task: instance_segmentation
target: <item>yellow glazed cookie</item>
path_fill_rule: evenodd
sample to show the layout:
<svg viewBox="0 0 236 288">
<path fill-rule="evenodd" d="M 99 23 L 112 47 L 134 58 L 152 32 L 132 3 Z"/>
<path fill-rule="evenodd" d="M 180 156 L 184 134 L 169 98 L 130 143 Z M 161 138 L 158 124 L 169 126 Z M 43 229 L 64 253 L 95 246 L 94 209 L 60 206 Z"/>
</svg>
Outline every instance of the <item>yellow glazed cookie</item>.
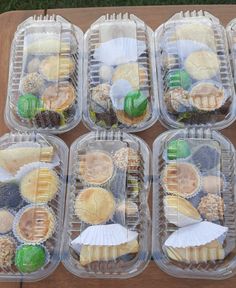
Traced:
<svg viewBox="0 0 236 288">
<path fill-rule="evenodd" d="M 51 81 L 61 80 L 62 79 L 67 78 L 73 73 L 75 66 L 74 62 L 71 57 L 65 56 L 50 56 L 46 58 L 40 63 L 39 70 L 42 75 L 46 80 Z"/>
<path fill-rule="evenodd" d="M 100 224 L 108 221 L 113 214 L 115 209 L 115 201 L 113 195 L 108 191 L 102 188 L 98 187 L 91 187 L 83 190 L 77 197 L 75 201 L 75 212 L 78 217 L 83 221 L 87 223 L 95 225 L 96 224 Z"/>
<path fill-rule="evenodd" d="M 139 90 L 139 88 L 147 82 L 148 78 L 148 76 L 146 70 L 142 67 L 139 66 L 138 63 L 129 63 L 125 64 L 122 64 L 117 67 L 114 72 L 112 78 L 113 83 L 118 80 L 122 79 L 128 81 L 131 85 L 134 90 Z"/>
<path fill-rule="evenodd" d="M 12 148 L 1 150 L 0 151 L 0 167 L 1 167 L 11 173 L 14 174 L 18 171 L 20 167 L 26 164 L 34 162 L 51 162 L 53 157 L 53 148 L 54 147 L 51 146 L 47 147 L 22 147 Z"/>
<path fill-rule="evenodd" d="M 95 151 L 88 152 L 84 155 L 80 155 L 79 170 L 79 177 L 84 181 L 87 183 L 94 185 L 101 185 L 105 183 L 109 180 L 110 180 L 113 175 L 114 168 L 113 161 L 112 157 L 107 153 L 102 151 Z"/>
<path fill-rule="evenodd" d="M 22 194 L 23 198 L 32 203 L 46 203 L 51 200 L 52 200 L 56 193 L 57 193 L 59 185 L 59 179 L 56 173 L 52 170 L 48 168 L 38 168 L 40 169 L 35 169 L 26 174 L 21 181 L 20 186 L 21 196 Z"/>
<path fill-rule="evenodd" d="M 198 51 L 191 53 L 186 59 L 184 65 L 186 70 L 190 75 L 193 78 L 197 80 L 205 80 L 210 79 L 216 76 L 220 71 L 220 65 L 219 60 L 216 53 L 214 53 L 210 51 Z"/>
</svg>

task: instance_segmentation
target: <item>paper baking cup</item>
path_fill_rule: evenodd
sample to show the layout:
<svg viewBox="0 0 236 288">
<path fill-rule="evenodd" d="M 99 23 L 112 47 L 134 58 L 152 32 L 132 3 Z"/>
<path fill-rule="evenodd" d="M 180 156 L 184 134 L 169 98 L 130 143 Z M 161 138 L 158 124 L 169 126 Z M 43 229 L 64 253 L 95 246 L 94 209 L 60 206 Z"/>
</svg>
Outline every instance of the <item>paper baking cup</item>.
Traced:
<svg viewBox="0 0 236 288">
<path fill-rule="evenodd" d="M 165 50 L 166 50 L 168 54 L 172 54 L 174 49 L 175 52 L 176 50 L 179 57 L 180 58 L 181 58 L 183 62 L 187 56 L 192 53 L 198 51 L 202 50 L 207 51 L 211 51 L 211 49 L 206 45 L 202 43 L 196 41 L 190 40 L 176 40 L 178 41 L 174 41 L 167 43 L 165 43 Z"/>
<path fill-rule="evenodd" d="M 181 248 L 191 247 L 204 245 L 220 238 L 223 239 L 225 239 L 228 228 L 223 226 L 206 221 L 205 221 L 198 223 L 187 226 L 180 228 L 171 234 L 166 241 L 164 245 L 168 247 Z"/>
<path fill-rule="evenodd" d="M 138 235 L 138 233 L 134 231 L 131 231 L 124 227 L 119 224 L 108 224 L 106 225 L 96 225 L 90 226 L 83 231 L 78 237 L 71 242 L 71 245 L 75 250 L 82 245 L 99 246 L 115 246 L 129 242 L 137 239 Z"/>
<path fill-rule="evenodd" d="M 202 179 L 201 174 L 196 165 L 193 164 L 185 161 L 181 161 L 175 160 L 177 161 L 173 162 L 166 164 L 166 165 L 161 174 L 161 184 L 164 190 L 167 194 L 171 194 L 176 195 L 182 197 L 186 199 L 189 199 L 195 196 L 201 191 L 202 185 Z M 174 192 L 168 189 L 165 178 L 167 178 L 166 177 L 165 173 L 169 165 L 176 164 L 176 165 L 181 164 L 183 164 L 181 163 L 190 165 L 195 171 L 198 176 L 198 187 L 189 195 L 185 195 L 180 193 Z"/>
<path fill-rule="evenodd" d="M 97 48 L 96 48 L 93 56 L 95 60 L 99 61 L 111 66 L 116 65 L 114 66 L 130 62 L 135 62 L 137 61 L 139 56 L 147 49 L 147 47 L 144 41 L 137 40 L 132 38 L 122 37 L 119 38 L 116 38 L 105 42 L 100 44 L 101 45 Z"/>
<path fill-rule="evenodd" d="M 110 92 L 110 96 L 112 103 L 113 107 L 118 110 L 123 110 L 124 108 L 124 104 L 126 95 L 130 92 L 134 90 L 129 82 L 129 81 L 122 79 L 118 79 L 120 80 L 116 80 L 111 87 Z"/>
<path fill-rule="evenodd" d="M 36 204 L 38 205 L 29 204 L 21 209 L 16 215 L 13 224 L 13 233 L 17 240 L 22 243 L 35 245 L 36 244 L 41 244 L 50 238 L 56 230 L 57 223 L 55 214 L 52 209 L 48 206 L 43 204 Z M 39 208 L 37 207 L 42 207 L 44 208 L 51 214 L 52 218 L 52 225 L 51 230 L 46 237 L 34 241 L 30 241 L 28 240 L 23 238 L 18 232 L 18 224 L 20 220 L 21 217 L 25 211 L 31 208 Z"/>
</svg>

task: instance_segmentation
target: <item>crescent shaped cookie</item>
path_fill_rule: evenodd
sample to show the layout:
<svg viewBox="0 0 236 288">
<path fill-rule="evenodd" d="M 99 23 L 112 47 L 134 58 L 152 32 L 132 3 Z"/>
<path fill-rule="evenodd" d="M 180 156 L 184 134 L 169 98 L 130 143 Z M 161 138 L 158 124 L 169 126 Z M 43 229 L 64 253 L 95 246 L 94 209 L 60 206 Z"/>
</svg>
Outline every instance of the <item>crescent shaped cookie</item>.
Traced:
<svg viewBox="0 0 236 288">
<path fill-rule="evenodd" d="M 205 24 L 197 23 L 189 23 L 178 26 L 176 29 L 175 34 L 175 36 L 176 40 L 190 40 L 199 42 L 205 44 L 210 48 L 214 50 L 216 49 L 216 46 L 214 33 L 213 29 L 209 26 Z"/>
</svg>

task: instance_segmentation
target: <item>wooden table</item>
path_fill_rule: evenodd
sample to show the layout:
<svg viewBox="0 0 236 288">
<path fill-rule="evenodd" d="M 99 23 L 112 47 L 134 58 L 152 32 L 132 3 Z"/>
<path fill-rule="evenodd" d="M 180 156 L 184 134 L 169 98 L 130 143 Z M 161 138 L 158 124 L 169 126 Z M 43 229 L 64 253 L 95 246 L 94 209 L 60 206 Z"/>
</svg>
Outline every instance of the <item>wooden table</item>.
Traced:
<svg viewBox="0 0 236 288">
<path fill-rule="evenodd" d="M 223 25 L 225 25 L 236 16 L 236 5 L 196 5 L 194 6 L 156 6 L 134 7 L 87 8 L 75 9 L 62 9 L 48 10 L 26 11 L 10 12 L 0 15 L 0 25 L 1 29 L 0 36 L 0 131 L 1 135 L 8 131 L 3 119 L 5 103 L 7 93 L 8 70 L 10 47 L 12 38 L 18 24 L 30 16 L 36 14 L 59 14 L 80 27 L 85 32 L 89 27 L 97 18 L 106 13 L 123 12 L 127 11 L 135 14 L 147 23 L 151 27 L 155 29 L 162 23 L 175 13 L 182 10 L 198 10 L 202 9 L 210 12 L 220 19 Z M 224 281 L 194 280 L 186 279 L 179 279 L 171 277 L 160 270 L 152 260 L 145 271 L 137 277 L 126 280 L 89 280 L 77 278 L 68 272 L 61 264 L 53 274 L 47 278 L 39 282 L 33 283 L 0 283 L 0 287 L 5 288 L 16 288 L 20 287 L 27 288 L 37 288 L 41 287 L 54 288 L 52 287 L 64 288 L 83 287 L 81 288 L 104 287 L 121 287 L 125 288 L 138 287 L 146 287 L 150 288 L 159 286 L 166 288 L 174 288 L 200 287 L 215 288 L 222 287 L 233 288 L 236 284 L 236 276 Z M 159 134 L 165 130 L 159 122 L 148 130 L 138 133 L 148 144 L 151 147 L 154 140 Z M 61 135 L 61 138 L 69 145 L 79 136 L 89 131 L 81 124 L 71 131 Z M 232 126 L 221 132 L 226 136 L 236 145 L 236 122 Z"/>
</svg>

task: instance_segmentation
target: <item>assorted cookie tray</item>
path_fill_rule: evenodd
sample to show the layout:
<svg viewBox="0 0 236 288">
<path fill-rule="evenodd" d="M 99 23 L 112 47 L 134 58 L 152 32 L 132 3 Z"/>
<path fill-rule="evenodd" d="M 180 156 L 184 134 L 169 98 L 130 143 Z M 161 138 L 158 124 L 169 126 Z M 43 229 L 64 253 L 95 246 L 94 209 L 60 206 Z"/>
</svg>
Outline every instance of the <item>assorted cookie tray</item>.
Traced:
<svg viewBox="0 0 236 288">
<path fill-rule="evenodd" d="M 11 133 L 3 135 L 0 139 L 0 281 L 15 281 L 23 279 L 26 281 L 35 281 L 40 280 L 46 277 L 55 270 L 60 261 L 61 234 L 62 232 L 65 191 L 66 184 L 65 179 L 67 169 L 68 149 L 64 142 L 55 136 L 44 136 L 34 133 Z"/>
<path fill-rule="evenodd" d="M 62 260 L 66 268 L 72 273 L 80 277 L 113 278 L 128 278 L 141 273 L 148 263 L 150 258 L 150 239 L 151 225 L 147 200 L 149 188 L 149 148 L 140 138 L 119 132 L 110 132 L 91 132 L 77 139 L 72 145 L 70 150 L 69 179 L 65 217 L 63 248 Z"/>
<path fill-rule="evenodd" d="M 233 81 L 229 58 L 228 47 L 225 30 L 217 18 L 206 12 L 200 11 L 189 12 L 181 12 L 176 14 L 157 29 L 155 33 L 156 55 L 156 62 L 158 73 L 159 99 L 161 120 L 165 126 L 176 128 L 182 128 L 188 126 L 206 125 L 213 128 L 221 129 L 231 124 L 235 119 L 235 94 Z"/>
<path fill-rule="evenodd" d="M 36 129 L 41 132 L 60 133 L 68 131 L 77 125 L 81 119 L 82 115 L 82 105 L 81 101 L 82 85 L 82 64 L 83 42 L 83 32 L 77 27 L 73 25 L 60 16 L 35 16 L 29 18 L 19 25 L 14 37 L 12 44 L 10 62 L 8 92 L 7 101 L 5 111 L 5 118 L 6 122 L 11 128 L 22 131 L 32 131 Z"/>
<path fill-rule="evenodd" d="M 235 187 L 235 151 L 233 146 L 224 136 L 217 132 L 209 129 L 187 129 L 165 132 L 155 140 L 153 147 L 153 221 L 152 249 L 153 256 L 158 266 L 166 272 L 176 277 L 222 279 L 232 276 L 235 271 L 236 233 L 235 228 L 236 222 Z"/>
<path fill-rule="evenodd" d="M 124 14 L 113 14 L 103 16 L 96 21 L 85 34 L 85 50 L 87 54 L 84 65 L 84 94 L 85 98 L 83 110 L 84 122 L 90 129 L 121 129 L 128 132 L 140 131 L 148 128 L 157 120 L 158 114 L 157 93 L 154 54 L 154 48 L 153 31 L 134 15 Z"/>
</svg>

